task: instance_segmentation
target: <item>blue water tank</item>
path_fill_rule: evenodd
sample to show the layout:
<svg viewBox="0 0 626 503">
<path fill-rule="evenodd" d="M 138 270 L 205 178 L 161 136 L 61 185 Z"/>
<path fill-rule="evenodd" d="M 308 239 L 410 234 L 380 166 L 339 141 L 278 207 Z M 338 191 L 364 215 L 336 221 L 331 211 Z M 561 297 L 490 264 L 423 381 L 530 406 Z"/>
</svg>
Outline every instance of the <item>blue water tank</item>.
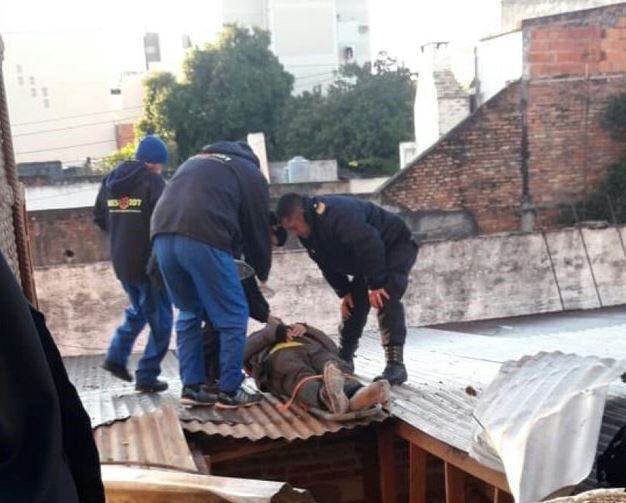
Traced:
<svg viewBox="0 0 626 503">
<path fill-rule="evenodd" d="M 288 172 L 288 177 L 289 183 L 297 183 L 308 182 L 310 177 L 310 161 L 301 156 L 296 156 L 289 161 L 287 166 Z"/>
</svg>

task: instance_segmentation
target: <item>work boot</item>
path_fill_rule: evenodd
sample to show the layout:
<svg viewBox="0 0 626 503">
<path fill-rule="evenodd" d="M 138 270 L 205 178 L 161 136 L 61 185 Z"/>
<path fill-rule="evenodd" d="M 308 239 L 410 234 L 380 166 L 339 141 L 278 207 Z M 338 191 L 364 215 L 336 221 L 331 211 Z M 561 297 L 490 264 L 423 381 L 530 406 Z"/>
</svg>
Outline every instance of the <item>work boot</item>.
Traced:
<svg viewBox="0 0 626 503">
<path fill-rule="evenodd" d="M 217 401 L 218 397 L 217 393 L 212 391 L 206 384 L 199 384 L 197 385 L 189 385 L 183 387 L 181 399 L 181 404 L 189 406 L 209 406 L 214 405 Z"/>
<path fill-rule="evenodd" d="M 389 345 L 384 347 L 387 364 L 381 375 L 375 377 L 374 381 L 387 380 L 390 385 L 399 385 L 405 382 L 408 378 L 406 368 L 403 362 L 403 346 L 393 346 Z"/>
<path fill-rule="evenodd" d="M 135 390 L 142 393 L 156 393 L 164 391 L 168 389 L 168 382 L 157 379 L 155 381 L 147 383 L 141 383 L 137 382 L 135 386 Z"/>
<path fill-rule="evenodd" d="M 350 411 L 366 410 L 380 404 L 384 408 L 389 410 L 390 404 L 390 385 L 388 381 L 384 380 L 379 380 L 359 389 L 352 397 L 349 402 L 349 407 Z"/>
<path fill-rule="evenodd" d="M 320 391 L 320 399 L 322 402 L 332 414 L 342 414 L 348 411 L 349 405 L 349 401 L 344 391 L 345 378 L 343 373 L 336 363 L 330 361 L 325 364 L 323 374 L 323 385 Z"/>
<path fill-rule="evenodd" d="M 119 364 L 106 360 L 102 363 L 102 368 L 109 372 L 117 378 L 128 382 L 132 382 L 133 378 L 126 367 L 120 364 Z"/>
<path fill-rule="evenodd" d="M 228 409 L 232 409 L 242 407 L 247 407 L 255 404 L 259 402 L 263 399 L 263 395 L 242 385 L 234 393 L 219 392 L 218 397 L 218 402 L 216 406 L 219 408 Z"/>
</svg>

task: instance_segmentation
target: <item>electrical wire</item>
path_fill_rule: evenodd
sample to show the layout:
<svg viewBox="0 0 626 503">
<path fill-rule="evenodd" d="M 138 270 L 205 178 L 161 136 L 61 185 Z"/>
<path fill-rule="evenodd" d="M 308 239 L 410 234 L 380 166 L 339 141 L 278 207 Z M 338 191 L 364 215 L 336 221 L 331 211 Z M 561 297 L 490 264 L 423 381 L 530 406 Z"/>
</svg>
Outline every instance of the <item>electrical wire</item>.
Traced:
<svg viewBox="0 0 626 503">
<path fill-rule="evenodd" d="M 85 127 L 90 127 L 100 125 L 104 125 L 111 124 L 111 120 L 105 121 L 92 123 L 88 123 L 60 128 L 45 130 L 36 131 L 24 133 L 13 134 L 13 137 L 20 137 L 29 136 L 48 133 L 82 128 Z M 132 121 L 140 119 L 142 117 L 129 117 L 123 119 Z"/>
<path fill-rule="evenodd" d="M 86 117 L 97 115 L 107 114 L 108 113 L 112 114 L 120 112 L 134 110 L 142 109 L 145 107 L 141 104 L 140 106 L 132 107 L 116 110 L 111 110 L 81 114 L 78 115 L 61 117 L 54 118 L 28 122 L 16 123 L 11 124 L 12 127 L 16 127 L 30 125 L 45 123 L 77 118 Z"/>
<path fill-rule="evenodd" d="M 115 139 L 111 139 L 109 140 L 100 141 L 96 142 L 92 142 L 81 144 L 71 145 L 59 147 L 43 149 L 21 152 L 16 152 L 16 155 L 23 155 L 44 152 L 48 152 L 52 151 L 68 149 L 80 147 L 94 145 L 109 143 L 115 143 Z"/>
</svg>

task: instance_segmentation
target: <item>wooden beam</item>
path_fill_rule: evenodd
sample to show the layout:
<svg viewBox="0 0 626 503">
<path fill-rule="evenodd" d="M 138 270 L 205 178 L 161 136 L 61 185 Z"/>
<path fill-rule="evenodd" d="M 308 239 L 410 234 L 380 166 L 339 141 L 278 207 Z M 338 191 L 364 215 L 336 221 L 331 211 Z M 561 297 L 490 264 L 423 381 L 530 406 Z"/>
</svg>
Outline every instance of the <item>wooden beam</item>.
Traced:
<svg viewBox="0 0 626 503">
<path fill-rule="evenodd" d="M 362 451 L 361 460 L 363 468 L 364 503 L 380 503 L 380 498 L 381 490 L 380 486 L 378 462 L 377 457 L 373 454 L 377 452 L 377 433 L 375 429 L 367 429 L 359 440 L 364 447 Z"/>
<path fill-rule="evenodd" d="M 396 473 L 395 459 L 393 441 L 394 436 L 393 429 L 393 425 L 391 421 L 386 421 L 380 425 L 378 432 L 378 457 L 381 497 L 380 502 L 389 503 L 397 502 L 396 483 L 395 471 Z"/>
<path fill-rule="evenodd" d="M 427 465 L 427 452 L 415 445 L 410 444 L 409 449 L 409 503 L 426 503 L 427 477 Z"/>
<path fill-rule="evenodd" d="M 394 433 L 406 440 L 411 444 L 416 446 L 469 474 L 505 492 L 510 492 L 508 486 L 505 474 L 486 467 L 469 457 L 468 454 L 432 437 L 403 421 L 397 421 L 394 426 Z"/>
<path fill-rule="evenodd" d="M 255 443 L 234 449 L 208 455 L 211 465 L 222 462 L 234 460 L 253 455 L 281 448 L 285 446 L 286 442 L 274 440 L 273 441 L 262 443 Z"/>
<path fill-rule="evenodd" d="M 511 495 L 499 489 L 494 487 L 493 490 L 493 495 L 492 499 L 493 503 L 514 503 L 514 501 Z"/>
<path fill-rule="evenodd" d="M 458 468 L 448 463 L 444 463 L 445 477 L 445 485 L 446 503 L 465 503 L 465 490 L 466 474 Z"/>
</svg>

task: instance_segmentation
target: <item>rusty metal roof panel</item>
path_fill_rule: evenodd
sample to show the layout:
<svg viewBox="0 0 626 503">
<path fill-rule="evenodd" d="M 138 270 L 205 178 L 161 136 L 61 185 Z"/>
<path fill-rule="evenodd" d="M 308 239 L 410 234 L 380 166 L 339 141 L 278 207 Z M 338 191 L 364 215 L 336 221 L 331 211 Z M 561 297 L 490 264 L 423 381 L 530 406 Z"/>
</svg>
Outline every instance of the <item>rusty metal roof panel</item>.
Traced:
<svg viewBox="0 0 626 503">
<path fill-rule="evenodd" d="M 102 464 L 121 464 L 142 466 L 165 467 L 177 469 L 198 471 L 188 446 L 175 409 L 170 405 L 166 405 L 154 411 L 133 416 L 127 419 L 96 427 L 93 432 Z"/>
<path fill-rule="evenodd" d="M 155 394 L 142 394 L 135 392 L 133 384 L 116 379 L 101 368 L 102 356 L 90 355 L 64 358 L 70 378 L 77 388 L 84 405 L 89 414 L 94 428 L 130 418 L 152 413 L 168 406 L 175 410 L 184 429 L 188 431 L 237 438 L 246 438 L 254 441 L 262 439 L 304 439 L 353 428 L 386 419 L 388 415 L 382 414 L 347 422 L 341 422 L 319 419 L 296 405 L 284 411 L 280 401 L 267 393 L 261 403 L 247 408 L 228 410 L 206 407 L 185 408 L 180 405 L 179 399 L 181 391 L 177 361 L 173 353 L 168 353 L 162 363 L 162 378 L 168 381 L 170 387 L 166 392 Z M 137 358 L 134 354 L 129 367 L 135 367 Z"/>
</svg>

